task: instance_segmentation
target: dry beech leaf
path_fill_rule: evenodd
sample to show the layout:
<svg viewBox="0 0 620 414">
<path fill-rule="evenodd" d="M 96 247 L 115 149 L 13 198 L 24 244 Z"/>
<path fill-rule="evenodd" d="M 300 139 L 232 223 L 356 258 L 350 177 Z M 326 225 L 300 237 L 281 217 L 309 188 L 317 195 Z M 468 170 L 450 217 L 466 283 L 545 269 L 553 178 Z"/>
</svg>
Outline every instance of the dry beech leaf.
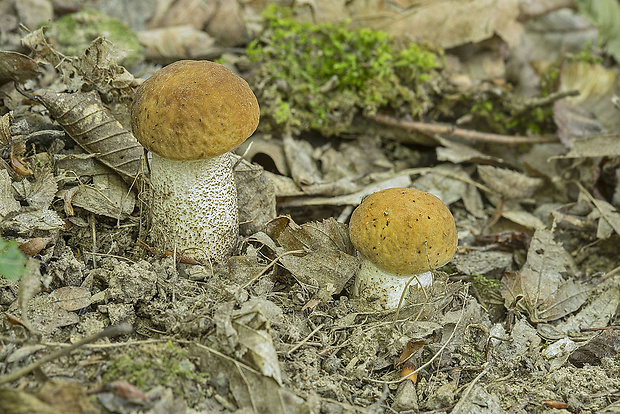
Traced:
<svg viewBox="0 0 620 414">
<path fill-rule="evenodd" d="M 209 347 L 196 343 L 192 348 L 192 353 L 200 362 L 201 371 L 210 373 L 211 377 L 220 381 L 226 381 L 237 407 L 247 407 L 254 412 L 280 414 L 306 412 L 309 404 L 292 391 L 278 384 L 273 378 L 265 376 L 257 370 L 246 364 Z"/>
<path fill-rule="evenodd" d="M 237 195 L 239 214 L 239 225 L 241 235 L 249 236 L 259 231 L 263 231 L 267 223 L 276 217 L 276 202 L 275 187 L 273 182 L 265 173 L 262 167 L 250 163 L 244 160 L 240 160 L 236 165 L 234 169 L 235 180 L 237 187 Z"/>
<path fill-rule="evenodd" d="M 299 8 L 300 19 L 323 22 L 340 22 L 350 18 L 352 27 L 358 25 L 386 31 L 392 36 L 430 42 L 444 48 L 449 48 L 470 42 L 476 43 L 497 34 L 510 45 L 518 45 L 522 29 L 517 19 L 519 15 L 519 0 L 481 0 L 473 1 L 451 0 L 419 1 L 410 0 L 394 2 L 377 1 L 350 2 L 327 0 L 316 0 L 311 3 L 312 7 Z"/>
<path fill-rule="evenodd" d="M 606 201 L 589 196 L 590 200 L 594 205 L 599 214 L 598 213 L 599 218 L 597 230 L 597 238 L 601 239 L 605 239 L 610 237 L 614 231 L 620 236 L 620 215 L 614 206 Z"/>
<path fill-rule="evenodd" d="M 150 29 L 168 26 L 174 26 L 182 24 L 188 24 L 192 27 L 199 30 L 204 28 L 207 23 L 212 19 L 216 11 L 219 2 L 215 0 L 179 0 L 174 2 L 168 1 L 160 1 L 156 2 L 157 6 L 152 18 L 147 25 Z"/>
<path fill-rule="evenodd" d="M 468 174 L 460 165 L 450 164 L 441 164 L 432 168 L 430 172 L 413 181 L 413 187 L 430 193 L 438 197 L 447 205 L 449 205 L 461 199 L 466 191 L 467 187 L 467 182 L 473 182 Z"/>
<path fill-rule="evenodd" d="M 533 229 L 542 229 L 546 227 L 543 221 L 541 220 L 533 214 L 526 211 L 520 209 L 516 210 L 504 209 L 502 212 L 502 217 L 515 223 L 528 228 Z"/>
<path fill-rule="evenodd" d="M 76 311 L 90 306 L 92 296 L 89 290 L 83 287 L 73 286 L 67 286 L 55 290 L 50 293 L 50 298 L 58 304 L 58 306 L 67 311 Z"/>
<path fill-rule="evenodd" d="M 0 231 L 14 231 L 20 234 L 30 234 L 35 231 L 48 231 L 57 230 L 64 227 L 65 223 L 54 210 L 38 210 L 34 211 L 27 211 L 21 212 L 13 216 L 9 219 L 7 218 L 2 222 L 0 224 Z"/>
<path fill-rule="evenodd" d="M 575 158 L 598 157 L 616 157 L 620 156 L 620 145 L 617 144 L 620 142 L 620 135 L 611 134 L 613 135 L 600 135 L 571 140 L 568 144 L 569 151 L 566 155 L 553 157 L 551 158 Z"/>
<path fill-rule="evenodd" d="M 19 183 L 12 184 L 13 186 L 20 196 L 27 201 L 30 206 L 39 209 L 47 209 L 51 204 L 58 189 L 55 177 L 51 170 L 47 169 L 35 170 L 34 181 L 24 179 Z"/>
<path fill-rule="evenodd" d="M 136 33 L 138 39 L 145 49 L 145 55 L 147 59 L 158 61 L 167 61 L 185 59 L 193 59 L 204 58 L 217 52 L 214 39 L 208 34 L 189 25 L 181 25 L 161 28 L 143 31 Z"/>
<path fill-rule="evenodd" d="M 135 206 L 135 195 L 122 180 L 118 176 L 110 174 L 93 176 L 93 185 L 80 185 L 76 193 L 70 200 L 70 205 L 76 207 L 80 207 L 95 214 L 122 220 L 126 219 L 133 211 Z"/>
<path fill-rule="evenodd" d="M 41 252 L 53 239 L 53 237 L 37 237 L 23 243 L 19 246 L 20 251 L 29 256 L 33 256 Z"/>
<path fill-rule="evenodd" d="M 142 169 L 144 150 L 133 135 L 120 124 L 104 106 L 96 90 L 85 93 L 66 93 L 44 92 L 35 94 L 31 97 L 44 105 L 55 119 L 75 142 L 88 152 L 95 154 L 97 159 L 120 175 L 127 183 L 132 184 Z"/>
<path fill-rule="evenodd" d="M 280 264 L 292 274 L 298 280 L 303 283 L 317 288 L 316 298 L 322 302 L 329 300 L 333 294 L 338 293 L 342 290 L 349 279 L 354 276 L 360 266 L 357 258 L 353 256 L 354 250 L 349 238 L 347 226 L 330 218 L 320 222 L 311 222 L 299 226 L 290 217 L 280 217 L 267 224 L 267 234 L 282 248 L 283 252 L 292 251 L 305 251 L 305 253 L 284 256 L 280 258 Z"/>
<path fill-rule="evenodd" d="M 564 319 L 555 324 L 555 329 L 560 332 L 562 336 L 570 335 L 574 336 L 579 333 L 581 328 L 586 328 L 608 326 L 612 320 L 620 303 L 620 289 L 616 286 L 609 286 L 609 288 L 599 291 L 595 291 L 595 294 L 590 296 L 587 303 L 579 310 L 579 312 Z M 591 338 L 587 333 L 580 336 Z"/>
<path fill-rule="evenodd" d="M 285 176 L 289 174 L 289 169 L 282 145 L 280 142 L 273 140 L 267 140 L 260 137 L 253 136 L 240 145 L 235 152 L 250 162 L 254 161 L 260 164 L 264 167 L 267 167 L 267 163 L 273 163 L 279 174 L 281 174 Z M 266 156 L 270 161 L 261 163 L 261 161 Z M 256 161 L 254 157 L 258 158 Z"/>
<path fill-rule="evenodd" d="M 553 111 L 553 119 L 558 128 L 558 136 L 562 143 L 567 144 L 574 139 L 602 134 L 606 131 L 603 126 L 589 110 L 572 104 L 565 99 L 554 102 Z"/>
<path fill-rule="evenodd" d="M 502 294 L 504 298 L 506 307 L 509 308 L 516 303 L 519 308 L 528 313 L 533 322 L 546 322 L 559 319 L 579 309 L 588 298 L 589 290 L 579 282 L 574 281 L 573 279 L 565 280 L 562 274 L 573 268 L 570 257 L 560 244 L 555 241 L 551 232 L 545 229 L 538 229 L 533 236 L 528 252 L 527 260 L 521 271 L 514 273 L 507 273 L 502 280 Z"/>
<path fill-rule="evenodd" d="M 273 303 L 265 300 L 259 300 L 239 310 L 232 310 L 231 304 L 223 304 L 216 311 L 214 318 L 217 328 L 218 336 L 222 337 L 221 342 L 226 344 L 239 360 L 249 364 L 258 370 L 265 376 L 272 378 L 280 385 L 282 385 L 282 376 L 277 355 L 270 332 L 271 322 L 267 315 L 277 314 L 282 311 Z"/>
<path fill-rule="evenodd" d="M 479 175 L 483 182 L 491 189 L 502 195 L 502 197 L 508 200 L 518 200 L 531 197 L 537 189 L 539 189 L 544 183 L 544 179 L 529 177 L 521 173 L 507 169 L 484 165 L 479 165 L 477 168 Z"/>
<path fill-rule="evenodd" d="M 322 181 L 322 177 L 315 161 L 312 156 L 314 150 L 311 144 L 304 140 L 295 140 L 290 133 L 284 135 L 283 140 L 283 147 L 292 178 L 300 187 L 319 183 Z"/>
<path fill-rule="evenodd" d="M 360 190 L 350 194 L 328 197 L 314 197 L 293 197 L 279 203 L 279 206 L 284 207 L 313 206 L 336 205 L 349 205 L 356 206 L 360 204 L 364 197 L 381 190 L 389 188 L 404 187 L 409 187 L 412 183 L 409 174 L 405 175 L 398 175 L 387 180 L 369 184 Z"/>
<path fill-rule="evenodd" d="M 8 174 L 7 170 L 3 169 L 0 172 L 0 218 L 4 218 L 8 213 L 19 211 L 21 207 L 20 203 L 13 197 L 12 181 Z"/>
<path fill-rule="evenodd" d="M 617 85 L 618 77 L 615 70 L 606 68 L 600 64 L 594 64 L 581 61 L 575 61 L 563 65 L 560 72 L 560 91 L 566 91 L 575 90 L 579 91 L 579 95 L 572 97 L 566 98 L 569 104 L 583 109 L 594 116 L 600 123 L 605 132 L 614 132 L 620 129 L 620 118 L 617 111 L 612 102 L 613 96 L 617 94 Z"/>
<path fill-rule="evenodd" d="M 13 81 L 21 83 L 25 82 L 27 80 L 36 78 L 40 72 L 38 65 L 34 59 L 20 53 L 11 51 L 0 51 L 0 85 L 1 85 L 9 81 Z"/>
</svg>

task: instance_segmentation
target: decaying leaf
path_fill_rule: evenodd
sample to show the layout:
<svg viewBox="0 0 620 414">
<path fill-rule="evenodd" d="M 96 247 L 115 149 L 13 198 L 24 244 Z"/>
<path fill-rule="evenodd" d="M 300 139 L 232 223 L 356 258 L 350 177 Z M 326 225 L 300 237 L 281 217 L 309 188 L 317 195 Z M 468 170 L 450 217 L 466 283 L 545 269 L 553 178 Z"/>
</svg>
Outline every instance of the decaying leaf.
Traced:
<svg viewBox="0 0 620 414">
<path fill-rule="evenodd" d="M 601 123 L 592 112 L 587 109 L 571 104 L 567 99 L 554 102 L 553 113 L 554 120 L 558 128 L 558 136 L 563 143 L 570 145 L 572 140 L 585 137 L 589 137 L 593 135 L 599 135 L 605 133 L 605 129 Z"/>
<path fill-rule="evenodd" d="M 79 318 L 76 313 L 68 311 L 60 307 L 50 295 L 45 294 L 41 294 L 34 297 L 28 304 L 28 313 L 32 327 L 37 331 L 41 333 L 48 334 L 52 332 L 56 328 L 75 324 L 79 322 Z"/>
<path fill-rule="evenodd" d="M 527 176 L 518 172 L 502 168 L 495 167 L 487 165 L 479 165 L 477 169 L 481 179 L 488 187 L 500 194 L 507 200 L 519 200 L 531 197 L 537 189 L 544 185 L 544 180 Z"/>
<path fill-rule="evenodd" d="M 34 181 L 23 179 L 21 182 L 13 184 L 13 186 L 22 199 L 26 200 L 31 207 L 38 209 L 47 209 L 51 204 L 58 189 L 58 187 L 54 175 L 50 169 L 47 168 L 43 169 L 37 170 L 34 176 Z"/>
<path fill-rule="evenodd" d="M 53 239 L 52 237 L 37 237 L 31 239 L 28 241 L 19 245 L 19 250 L 23 253 L 28 256 L 33 256 L 40 253 Z"/>
<path fill-rule="evenodd" d="M 617 115 L 617 111 L 612 102 L 612 97 L 618 93 L 617 88 L 617 81 L 618 77 L 615 70 L 607 68 L 600 64 L 595 64 L 582 61 L 574 61 L 563 65 L 560 72 L 560 90 L 565 91 L 576 90 L 580 92 L 578 96 L 566 98 L 570 105 L 578 107 L 592 114 L 592 118 L 600 122 L 600 124 L 605 132 L 616 132 L 620 126 L 620 120 Z"/>
<path fill-rule="evenodd" d="M 89 46 L 72 61 L 74 66 L 86 84 L 103 94 L 107 94 L 112 93 L 118 95 L 120 99 L 126 99 L 132 95 L 132 87 L 137 86 L 137 82 L 131 73 L 117 63 L 118 59 L 118 54 L 111 43 L 103 37 L 97 37 Z"/>
<path fill-rule="evenodd" d="M 225 304 L 219 307 L 214 317 L 218 333 L 233 351 L 239 360 L 250 364 L 261 372 L 265 376 L 273 378 L 278 384 L 283 385 L 279 363 L 270 333 L 270 321 L 265 314 L 270 312 L 273 306 L 277 309 L 276 313 L 281 312 L 276 305 L 265 300 L 261 300 L 253 303 L 246 303 L 241 310 L 232 310 L 230 304 Z"/>
<path fill-rule="evenodd" d="M 570 257 L 560 244 L 555 241 L 551 232 L 545 229 L 538 229 L 533 236 L 528 252 L 527 261 L 519 273 L 507 273 L 502 280 L 502 294 L 507 308 L 511 308 L 515 304 L 522 310 L 528 313 L 533 322 L 546 322 L 559 319 L 579 309 L 587 299 L 589 294 L 589 289 L 582 284 L 571 279 L 565 280 L 563 276 L 573 266 Z"/>
<path fill-rule="evenodd" d="M 92 185 L 79 185 L 76 193 L 70 199 L 71 205 L 83 208 L 98 215 L 124 220 L 133 212 L 135 205 L 135 195 L 120 178 L 115 175 L 107 174 L 94 176 Z"/>
<path fill-rule="evenodd" d="M 263 230 L 268 222 L 276 217 L 276 199 L 274 183 L 265 173 L 262 167 L 250 163 L 244 160 L 242 160 L 234 167 L 235 180 L 237 187 L 237 195 L 239 211 L 239 221 L 240 233 L 247 236 Z"/>
<path fill-rule="evenodd" d="M 9 213 L 18 211 L 21 207 L 19 202 L 15 199 L 13 195 L 12 182 L 6 169 L 2 169 L 0 172 L 0 218 L 2 218 Z"/>
<path fill-rule="evenodd" d="M 581 187 L 582 193 L 589 199 L 596 209 L 596 214 L 591 218 L 598 219 L 597 238 L 601 239 L 605 239 L 610 237 L 614 231 L 620 236 L 620 215 L 614 206 L 607 202 L 607 201 L 595 198 L 586 191 L 585 188 Z"/>
<path fill-rule="evenodd" d="M 189 25 L 181 25 L 177 26 L 169 26 L 151 30 L 141 31 L 136 34 L 140 42 L 145 48 L 145 54 L 147 59 L 158 61 L 167 61 L 183 59 L 198 59 L 207 57 L 218 52 L 214 39 L 208 34 Z"/>
<path fill-rule="evenodd" d="M 57 230 L 65 226 L 65 222 L 60 217 L 54 210 L 36 210 L 34 211 L 23 211 L 9 218 L 5 216 L 5 220 L 0 223 L 0 231 L 14 231 L 20 234 L 30 234 L 35 230 L 46 231 Z"/>
<path fill-rule="evenodd" d="M 430 172 L 417 179 L 413 183 L 413 187 L 430 193 L 438 197 L 447 205 L 449 205 L 461 199 L 466 191 L 467 186 L 467 182 L 473 182 L 466 171 L 460 165 L 450 164 L 441 164 L 430 169 Z"/>
<path fill-rule="evenodd" d="M 616 157 L 620 156 L 620 145 L 617 144 L 620 140 L 620 135 L 598 135 L 584 138 L 571 140 L 568 145 L 569 151 L 566 155 L 554 157 L 555 158 L 575 158 L 598 157 Z"/>
<path fill-rule="evenodd" d="M 313 148 L 309 142 L 304 140 L 294 139 L 290 133 L 283 136 L 283 145 L 284 153 L 287 159 L 287 163 L 290 169 L 291 178 L 300 186 L 305 186 L 320 183 L 322 179 L 320 172 L 315 161 L 312 157 Z"/>
<path fill-rule="evenodd" d="M 109 112 L 104 106 L 96 91 L 68 94 L 64 93 L 44 92 L 32 96 L 49 110 L 51 114 L 67 133 L 72 138 L 87 152 L 95 154 L 98 160 L 118 173 L 124 180 L 130 184 L 134 183 L 138 174 L 142 171 L 142 163 L 144 150 L 132 134 L 123 127 Z"/>
<path fill-rule="evenodd" d="M 310 413 L 307 403 L 299 396 L 287 388 L 280 386 L 273 378 L 266 376 L 250 366 L 212 348 L 196 343 L 193 349 L 193 354 L 199 357 L 202 372 L 210 372 L 215 381 L 226 381 L 237 407 L 250 407 L 255 412 L 267 412 L 276 414 L 297 413 Z"/>
<path fill-rule="evenodd" d="M 282 266 L 292 273 L 295 278 L 301 282 L 317 289 L 316 298 L 323 302 L 329 300 L 333 294 L 339 293 L 350 278 L 354 276 L 359 267 L 359 262 L 353 255 L 354 249 L 349 239 L 347 227 L 331 218 L 325 220 L 321 222 L 311 222 L 299 226 L 290 217 L 279 217 L 267 225 L 267 233 L 282 249 L 283 253 L 275 252 L 281 256 L 280 261 Z M 305 253 L 284 256 L 281 254 L 290 251 L 304 251 Z"/>
<path fill-rule="evenodd" d="M 9 81 L 13 81 L 22 83 L 27 80 L 35 78 L 39 75 L 40 71 L 35 60 L 18 52 L 8 51 L 0 51 L 0 85 L 1 85 Z"/>
<path fill-rule="evenodd" d="M 66 286 L 54 290 L 50 294 L 51 299 L 57 303 L 62 309 L 69 311 L 76 311 L 88 307 L 91 303 L 91 298 L 92 296 L 89 290 L 83 287 L 75 286 Z"/>
</svg>

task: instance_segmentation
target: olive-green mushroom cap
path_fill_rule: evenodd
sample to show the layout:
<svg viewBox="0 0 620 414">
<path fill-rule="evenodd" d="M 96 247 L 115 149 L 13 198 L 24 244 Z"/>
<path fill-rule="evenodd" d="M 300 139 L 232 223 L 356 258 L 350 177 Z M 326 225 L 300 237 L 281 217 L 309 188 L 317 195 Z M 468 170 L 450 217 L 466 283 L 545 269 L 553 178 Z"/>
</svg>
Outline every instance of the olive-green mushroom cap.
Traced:
<svg viewBox="0 0 620 414">
<path fill-rule="evenodd" d="M 171 64 L 158 71 L 141 85 L 136 92 L 131 110 L 131 119 L 132 129 L 138 141 L 146 148 L 165 158 L 173 160 L 196 160 L 209 158 L 226 153 L 246 140 L 257 129 L 260 113 L 259 104 L 247 82 L 222 65 L 208 61 L 181 60 Z"/>
<path fill-rule="evenodd" d="M 458 242 L 458 236 L 454 219 L 446 205 L 436 196 L 420 190 L 405 188 L 393 188 L 380 191 L 370 195 L 354 210 L 349 225 L 350 237 L 353 244 L 362 255 L 383 270 L 400 274 L 418 274 L 443 265 L 451 259 L 456 251 Z"/>
</svg>

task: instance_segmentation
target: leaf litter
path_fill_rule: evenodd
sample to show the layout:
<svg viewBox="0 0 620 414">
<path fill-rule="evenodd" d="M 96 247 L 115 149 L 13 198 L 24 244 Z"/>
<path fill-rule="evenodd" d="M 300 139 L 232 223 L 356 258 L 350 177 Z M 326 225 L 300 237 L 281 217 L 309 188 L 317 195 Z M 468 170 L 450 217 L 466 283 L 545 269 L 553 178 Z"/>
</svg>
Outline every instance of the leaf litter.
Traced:
<svg viewBox="0 0 620 414">
<path fill-rule="evenodd" d="M 617 53 L 613 32 L 600 7 L 580 2 L 579 11 L 556 7 L 550 2 L 442 2 L 383 4 L 308 2 L 283 14 L 270 15 L 263 2 L 231 2 L 226 8 L 214 0 L 190 17 L 190 0 L 159 5 L 147 30 L 139 12 L 125 16 L 143 45 L 129 65 L 117 47 L 98 32 L 76 50 L 63 54 L 63 37 L 44 28 L 25 34 L 9 24 L 0 59 L 2 170 L 0 174 L 0 274 L 0 303 L 5 314 L 0 335 L 2 377 L 1 400 L 43 410 L 68 410 L 72 400 L 83 400 L 82 412 L 226 412 L 494 412 L 549 412 L 552 406 L 587 412 L 613 409 L 620 387 L 616 357 L 618 346 L 617 309 L 620 304 L 618 258 L 620 178 L 617 172 L 617 76 L 613 61 L 600 58 Z M 162 62 L 189 57 L 221 58 L 248 79 L 260 99 L 266 116 L 254 139 L 237 151 L 235 173 L 238 188 L 242 237 L 228 265 L 189 262 L 176 252 L 147 250 L 148 180 L 144 153 L 128 129 L 128 109 L 135 87 Z M 460 237 L 456 259 L 435 273 L 436 283 L 424 291 L 410 290 L 399 312 L 378 312 L 348 295 L 359 264 L 346 227 L 353 208 L 368 194 L 389 187 L 416 187 L 440 196 L 454 213 Z M 318 43 L 334 32 L 373 37 L 373 32 L 355 32 L 360 26 L 387 27 L 402 62 L 415 63 L 403 50 L 433 62 L 421 82 L 392 69 L 386 101 L 357 101 L 342 72 L 320 79 L 320 84 L 291 84 L 281 71 L 269 82 L 261 68 L 291 62 L 249 61 L 243 48 L 253 39 L 270 48 L 281 40 L 269 24 L 287 24 L 293 33 L 309 21 L 326 25 L 306 28 Z M 16 379 L 9 375 L 41 359 L 46 381 L 27 373 Z M 130 322 L 135 332 L 108 338 L 107 326 Z M 588 45 L 598 28 L 608 50 Z M 436 46 L 406 49 L 412 37 Z M 451 29 L 437 32 L 433 17 L 441 16 Z M 62 359 L 44 360 L 55 348 L 68 350 Z M 365 85 L 379 95 L 386 92 L 376 79 Z M 358 63 L 365 50 L 342 53 Z M 87 30 L 88 20 L 79 15 L 78 30 Z M 82 385 L 73 388 L 62 377 L 77 379 Z M 558 26 L 567 44 L 556 45 Z M 50 398 L 56 392 L 71 396 L 66 400 Z M 76 352 L 65 346 L 85 340 Z M 228 21 L 227 25 L 212 23 L 213 16 Z M 21 5 L 19 15 L 28 15 L 28 5 Z M 301 63 L 307 50 L 295 50 Z M 314 104 L 315 113 L 301 113 Z M 348 17 L 351 26 L 338 26 Z"/>
</svg>

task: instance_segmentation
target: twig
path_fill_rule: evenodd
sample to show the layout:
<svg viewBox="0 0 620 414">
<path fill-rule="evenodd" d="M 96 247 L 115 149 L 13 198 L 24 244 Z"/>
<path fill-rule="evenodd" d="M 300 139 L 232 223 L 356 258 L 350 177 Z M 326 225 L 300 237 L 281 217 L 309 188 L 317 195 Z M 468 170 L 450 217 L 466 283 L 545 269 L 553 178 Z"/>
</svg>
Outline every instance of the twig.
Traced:
<svg viewBox="0 0 620 414">
<path fill-rule="evenodd" d="M 130 333 L 134 330 L 131 325 L 127 323 L 123 323 L 118 325 L 108 327 L 95 334 L 85 338 L 69 347 L 60 349 L 21 369 L 6 375 L 0 377 L 0 385 L 14 381 L 38 368 L 44 364 L 71 353 L 74 350 L 88 344 L 105 337 L 113 337 Z"/>
<path fill-rule="evenodd" d="M 305 338 L 297 344 L 287 352 L 287 356 L 289 356 L 296 350 L 302 346 L 306 343 L 307 343 L 310 338 L 321 329 L 323 328 L 325 324 L 321 324 L 316 328 Z"/>
<path fill-rule="evenodd" d="M 473 388 L 476 384 L 482 377 L 488 373 L 489 366 L 487 361 L 482 372 L 475 377 L 470 383 L 467 387 L 460 399 L 451 412 L 455 414 L 459 413 L 459 411 L 465 403 L 466 399 L 471 392 Z"/>
<path fill-rule="evenodd" d="M 554 136 L 535 136 L 529 137 L 517 136 L 513 136 L 475 131 L 459 128 L 452 125 L 399 120 L 389 116 L 381 114 L 368 116 L 368 118 L 383 124 L 400 128 L 409 131 L 414 131 L 429 135 L 446 135 L 468 140 L 509 145 L 559 142 L 558 138 Z"/>
<path fill-rule="evenodd" d="M 464 316 L 465 308 L 465 304 L 463 304 L 459 318 L 456 323 L 450 335 L 445 342 L 437 352 L 425 363 L 407 375 L 397 380 L 387 381 L 381 380 L 377 380 L 370 378 L 365 378 L 365 380 L 376 383 L 389 384 L 397 384 L 402 382 L 408 379 L 431 364 L 434 360 L 440 356 L 451 341 L 455 334 L 459 325 L 462 321 Z"/>
<path fill-rule="evenodd" d="M 609 325 L 611 326 L 600 327 L 582 328 L 581 327 L 580 332 L 594 332 L 608 330 L 616 330 L 620 329 L 620 325 Z"/>
<path fill-rule="evenodd" d="M 306 251 L 302 250 L 291 250 L 293 251 L 288 251 L 278 256 L 269 263 L 264 269 L 251 279 L 242 286 L 243 289 L 247 288 L 247 287 L 263 275 L 283 257 L 288 255 L 291 254 L 297 254 L 306 253 Z"/>
</svg>

